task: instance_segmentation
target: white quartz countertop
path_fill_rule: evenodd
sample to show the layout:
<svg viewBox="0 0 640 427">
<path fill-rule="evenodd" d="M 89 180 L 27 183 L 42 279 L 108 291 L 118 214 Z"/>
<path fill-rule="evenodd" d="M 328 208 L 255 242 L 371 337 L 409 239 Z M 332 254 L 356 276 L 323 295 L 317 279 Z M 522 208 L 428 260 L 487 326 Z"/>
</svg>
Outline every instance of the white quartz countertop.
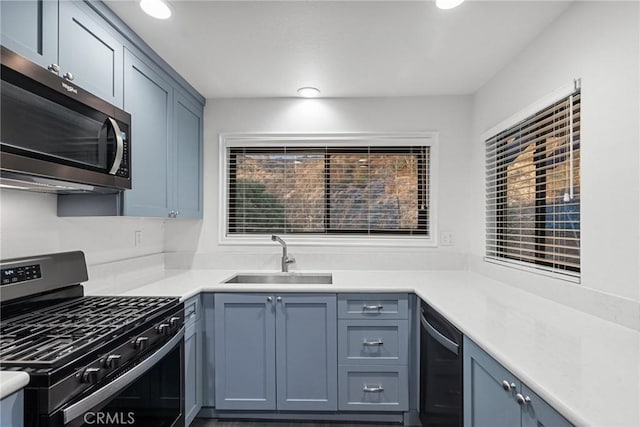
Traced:
<svg viewBox="0 0 640 427">
<path fill-rule="evenodd" d="M 414 292 L 443 314 L 466 335 L 512 372 L 576 426 L 611 427 L 615 426 L 640 427 L 640 332 L 609 322 L 474 273 L 461 271 L 333 271 L 333 285 L 245 285 L 220 283 L 237 272 L 220 270 L 167 270 L 140 286 L 113 287 L 96 290 L 96 294 L 179 296 L 185 299 L 202 292 Z"/>
<path fill-rule="evenodd" d="M 0 399 L 4 399 L 4 398 L 21 389 L 27 385 L 29 381 L 29 375 L 23 372 L 5 371 L 0 371 Z"/>
</svg>

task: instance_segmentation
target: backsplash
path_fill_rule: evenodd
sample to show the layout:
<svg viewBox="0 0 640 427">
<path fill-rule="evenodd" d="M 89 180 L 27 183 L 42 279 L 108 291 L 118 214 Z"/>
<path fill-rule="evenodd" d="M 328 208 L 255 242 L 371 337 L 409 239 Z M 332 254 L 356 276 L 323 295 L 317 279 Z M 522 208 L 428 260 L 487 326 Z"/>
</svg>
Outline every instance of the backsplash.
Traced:
<svg viewBox="0 0 640 427">
<path fill-rule="evenodd" d="M 164 252 L 164 219 L 117 217 L 62 218 L 57 216 L 57 196 L 48 194 L 2 189 L 0 193 L 0 230 L 2 237 L 0 245 L 0 258 L 4 259 L 46 253 L 79 250 L 84 251 L 89 266 L 103 263 Z M 136 230 L 140 232 L 138 242 L 135 238 Z"/>
</svg>

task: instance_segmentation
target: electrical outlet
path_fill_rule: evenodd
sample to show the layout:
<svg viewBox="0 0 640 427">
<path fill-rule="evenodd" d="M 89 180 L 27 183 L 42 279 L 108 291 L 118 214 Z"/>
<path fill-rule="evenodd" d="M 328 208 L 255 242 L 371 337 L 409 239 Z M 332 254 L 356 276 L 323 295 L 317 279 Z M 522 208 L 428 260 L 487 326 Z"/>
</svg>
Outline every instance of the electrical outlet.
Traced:
<svg viewBox="0 0 640 427">
<path fill-rule="evenodd" d="M 138 247 L 141 246 L 142 242 L 142 232 L 141 230 L 138 230 L 134 231 L 134 247 Z"/>
<path fill-rule="evenodd" d="M 442 247 L 443 246 L 452 246 L 453 244 L 453 233 L 449 232 L 443 232 L 440 239 Z"/>
</svg>

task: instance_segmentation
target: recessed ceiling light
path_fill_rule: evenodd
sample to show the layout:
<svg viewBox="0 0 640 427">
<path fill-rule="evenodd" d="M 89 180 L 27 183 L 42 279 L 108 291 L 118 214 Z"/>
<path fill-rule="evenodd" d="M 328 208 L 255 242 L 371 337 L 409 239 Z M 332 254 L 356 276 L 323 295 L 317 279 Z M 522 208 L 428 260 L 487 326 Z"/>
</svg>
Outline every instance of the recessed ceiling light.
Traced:
<svg viewBox="0 0 640 427">
<path fill-rule="evenodd" d="M 170 8 L 166 2 L 162 0 L 140 0 L 140 6 L 143 11 L 149 15 L 157 19 L 168 19 L 172 13 Z"/>
<path fill-rule="evenodd" d="M 465 0 L 436 0 L 436 6 L 441 9 L 451 9 L 456 7 L 460 5 Z"/>
<path fill-rule="evenodd" d="M 320 94 L 320 90 L 314 87 L 302 87 L 297 90 L 298 95 L 304 98 L 311 98 L 316 97 Z"/>
</svg>

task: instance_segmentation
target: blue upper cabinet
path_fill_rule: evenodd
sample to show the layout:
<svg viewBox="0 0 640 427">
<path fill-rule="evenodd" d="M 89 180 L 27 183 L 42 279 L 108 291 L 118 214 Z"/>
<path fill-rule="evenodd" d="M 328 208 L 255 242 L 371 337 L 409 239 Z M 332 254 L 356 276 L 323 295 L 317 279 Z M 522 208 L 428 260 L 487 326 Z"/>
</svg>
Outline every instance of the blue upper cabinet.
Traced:
<svg viewBox="0 0 640 427">
<path fill-rule="evenodd" d="M 173 90 L 171 86 L 153 66 L 144 62 L 127 50 L 125 56 L 125 84 L 124 109 L 132 115 L 131 148 L 132 189 L 124 192 L 124 214 L 134 216 L 165 217 L 169 216 L 170 206 L 168 180 L 172 170 L 168 155 L 170 148 L 172 125 L 171 114 L 173 102 Z"/>
<path fill-rule="evenodd" d="M 129 216 L 202 219 L 203 179 L 203 98 L 109 10 L 100 1 L 42 0 L 0 0 L 1 38 L 2 45 L 69 80 L 80 87 L 129 112 L 132 117 L 131 144 L 132 189 L 124 192 L 122 200 L 118 195 L 105 207 L 97 203 L 95 209 L 85 207 L 90 201 L 84 197 L 65 196 L 65 215 L 86 215 L 87 211 L 94 215 L 112 215 L 114 211 Z"/>
<path fill-rule="evenodd" d="M 169 78 L 153 63 L 139 58 L 125 49 L 124 94 L 124 109 L 132 115 L 132 189 L 124 193 L 124 214 L 130 216 L 173 218 L 202 218 L 202 106 L 171 84 Z"/>
<path fill-rule="evenodd" d="M 174 126 L 175 134 L 173 152 L 174 185 L 172 191 L 172 198 L 176 218 L 202 218 L 202 117 L 203 113 L 202 106 L 196 103 L 180 90 L 176 89 L 174 93 Z"/>
<path fill-rule="evenodd" d="M 108 32 L 108 25 L 85 4 L 81 2 L 49 0 L 24 0 L 22 1 L 0 1 L 0 10 L 2 14 L 2 44 L 38 64 L 47 68 L 92 93 L 121 108 L 123 97 L 123 43 L 114 36 L 115 32 Z"/>
<path fill-rule="evenodd" d="M 44 67 L 48 67 L 58 63 L 58 0 L 29 0 L 7 1 L 2 0 L 0 4 L 1 23 L 0 27 L 1 35 L 1 44 Z"/>
<path fill-rule="evenodd" d="M 123 106 L 123 44 L 104 28 L 104 24 L 94 18 L 87 6 L 81 3 L 62 0 L 59 4 L 59 56 L 60 75 L 71 80 L 76 84 L 94 94 L 119 107 Z"/>
</svg>

